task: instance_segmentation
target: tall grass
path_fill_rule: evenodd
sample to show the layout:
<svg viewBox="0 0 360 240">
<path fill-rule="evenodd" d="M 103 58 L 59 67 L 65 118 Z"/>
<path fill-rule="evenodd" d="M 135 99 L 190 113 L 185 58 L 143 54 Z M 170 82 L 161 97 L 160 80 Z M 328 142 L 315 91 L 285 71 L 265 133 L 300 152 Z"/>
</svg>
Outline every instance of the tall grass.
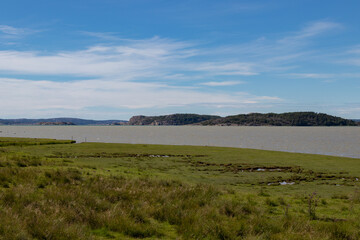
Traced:
<svg viewBox="0 0 360 240">
<path fill-rule="evenodd" d="M 265 239 L 285 239 L 298 236 L 302 239 L 358 239 L 359 233 L 354 223 L 330 223 L 326 225 L 314 225 L 306 217 L 296 216 L 271 216 L 265 212 L 265 208 L 254 200 L 239 196 L 228 199 L 223 197 L 228 193 L 206 185 L 198 185 L 192 186 L 179 182 L 139 178 L 108 177 L 100 176 L 85 177 L 82 173 L 74 169 L 37 171 L 37 169 L 18 169 L 12 173 L 1 171 L 1 176 L 7 176 L 12 184 L 10 188 L 1 189 L 0 200 L 1 217 L 0 222 L 0 235 L 4 239 L 92 239 L 92 230 L 102 229 L 123 234 L 130 237 L 137 238 L 155 237 L 159 239 L 164 238 L 167 234 L 162 225 L 171 224 L 182 239 L 240 239 L 251 236 L 261 237 Z"/>
</svg>

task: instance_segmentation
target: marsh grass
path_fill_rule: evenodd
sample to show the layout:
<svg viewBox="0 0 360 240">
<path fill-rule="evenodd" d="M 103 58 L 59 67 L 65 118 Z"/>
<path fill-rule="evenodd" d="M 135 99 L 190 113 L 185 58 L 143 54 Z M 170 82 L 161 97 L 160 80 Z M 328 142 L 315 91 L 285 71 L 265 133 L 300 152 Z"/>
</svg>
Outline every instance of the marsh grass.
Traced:
<svg viewBox="0 0 360 240">
<path fill-rule="evenodd" d="M 219 164 L 214 165 L 213 148 L 206 148 L 206 152 L 198 148 L 192 151 L 187 147 L 183 153 L 167 146 L 154 148 L 134 146 L 113 145 L 108 149 L 106 144 L 48 145 L 29 144 L 20 146 L 15 145 L 3 147 L 0 156 L 0 239 L 201 239 L 360 239 L 359 210 L 359 195 L 357 189 L 341 193 L 349 198 L 327 198 L 317 195 L 305 193 L 311 188 L 303 186 L 303 194 L 299 194 L 297 189 L 292 186 L 265 186 L 258 181 L 258 175 L 278 174 L 282 179 L 290 173 L 262 172 L 255 171 L 243 173 L 251 179 L 239 180 L 238 173 L 223 171 L 227 166 L 219 160 Z M 266 165 L 266 162 L 256 163 L 243 162 L 237 166 L 250 164 L 251 168 Z M 203 166 L 196 166 L 196 161 L 209 162 L 205 171 Z M 353 208 L 353 211 L 342 212 L 341 207 Z M 104 154 L 99 148 L 109 152 Z M 234 178 L 238 184 L 232 185 Z M 336 186 L 326 185 L 327 189 Z M 197 177 L 198 173 L 205 178 Z"/>
</svg>

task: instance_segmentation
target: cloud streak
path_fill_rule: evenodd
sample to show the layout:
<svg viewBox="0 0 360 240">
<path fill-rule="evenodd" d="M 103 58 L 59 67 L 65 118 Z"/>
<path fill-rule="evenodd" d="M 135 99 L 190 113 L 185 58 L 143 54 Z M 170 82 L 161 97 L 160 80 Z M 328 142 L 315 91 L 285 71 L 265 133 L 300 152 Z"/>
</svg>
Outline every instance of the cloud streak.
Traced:
<svg viewBox="0 0 360 240">
<path fill-rule="evenodd" d="M 199 50 L 184 42 L 158 38 L 153 38 L 148 40 L 138 41 L 129 41 L 121 45 L 107 46 L 94 46 L 81 51 L 63 52 L 47 55 L 37 52 L 4 51 L 0 51 L 0 71 L 8 73 L 19 74 L 50 75 L 70 75 L 90 77 L 119 77 L 123 80 L 140 79 L 144 80 L 155 77 L 160 78 L 165 75 L 169 76 L 176 72 L 195 72 L 195 74 L 202 74 L 214 76 L 219 75 L 250 75 L 257 74 L 252 71 L 250 64 L 241 62 L 200 62 L 191 59 L 197 55 Z"/>
<path fill-rule="evenodd" d="M 0 25 L 0 37 L 3 38 L 21 38 L 27 35 L 38 32 L 40 31 L 36 30 L 25 28 L 17 28 L 12 26 L 6 25 Z"/>
<path fill-rule="evenodd" d="M 339 23 L 332 22 L 328 21 L 318 21 L 309 24 L 306 26 L 301 30 L 290 36 L 284 37 L 283 39 L 279 40 L 279 43 L 286 44 L 292 44 L 297 43 L 298 45 L 301 41 L 309 39 L 334 30 L 339 29 L 342 27 Z"/>
<path fill-rule="evenodd" d="M 242 81 L 224 81 L 220 82 L 206 82 L 199 84 L 201 85 L 213 87 L 230 86 L 232 86 L 241 84 L 245 83 Z"/>
<path fill-rule="evenodd" d="M 12 27 L 13 26 L 4 25 L 0 25 L 0 32 L 4 33 L 2 34 L 13 35 L 23 35 L 26 31 L 24 29 Z"/>
<path fill-rule="evenodd" d="M 239 63 L 246 63 L 242 65 L 243 68 L 247 66 L 249 75 L 257 75 L 267 73 L 271 73 L 288 72 L 288 70 L 299 68 L 299 62 L 307 62 L 314 61 L 314 59 L 330 62 L 332 58 L 329 58 L 329 53 L 333 58 L 334 50 L 331 53 L 323 52 L 312 46 L 317 43 L 317 39 L 330 33 L 335 32 L 340 29 L 342 29 L 342 25 L 338 23 L 329 21 L 317 21 L 308 24 L 298 31 L 288 32 L 283 34 L 279 33 L 277 38 L 270 38 L 263 36 L 253 41 L 236 45 L 220 46 L 214 49 L 208 49 L 208 55 L 213 57 L 235 59 Z"/>
<path fill-rule="evenodd" d="M 12 26 L 6 25 L 0 25 L 0 46 L 2 45 L 7 46 L 18 45 L 23 39 L 29 35 L 34 34 L 41 31 L 32 29 L 24 28 L 17 28 Z"/>
<path fill-rule="evenodd" d="M 333 78 L 336 76 L 333 74 L 314 73 L 289 73 L 291 74 L 287 74 L 287 76 L 298 78 L 315 79 Z"/>
</svg>

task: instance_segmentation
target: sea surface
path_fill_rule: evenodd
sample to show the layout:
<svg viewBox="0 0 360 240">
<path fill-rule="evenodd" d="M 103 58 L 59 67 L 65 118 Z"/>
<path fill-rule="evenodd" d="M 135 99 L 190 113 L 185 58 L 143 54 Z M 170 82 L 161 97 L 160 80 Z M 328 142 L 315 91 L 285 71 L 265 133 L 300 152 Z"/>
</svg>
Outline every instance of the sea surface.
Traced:
<svg viewBox="0 0 360 240">
<path fill-rule="evenodd" d="M 0 126 L 0 137 L 21 137 L 40 138 L 71 139 L 81 142 L 129 143 L 140 144 L 194 145 L 207 146 L 217 146 L 260 149 L 294 152 L 320 154 L 360 158 L 360 127 L 260 127 L 228 126 Z"/>
</svg>

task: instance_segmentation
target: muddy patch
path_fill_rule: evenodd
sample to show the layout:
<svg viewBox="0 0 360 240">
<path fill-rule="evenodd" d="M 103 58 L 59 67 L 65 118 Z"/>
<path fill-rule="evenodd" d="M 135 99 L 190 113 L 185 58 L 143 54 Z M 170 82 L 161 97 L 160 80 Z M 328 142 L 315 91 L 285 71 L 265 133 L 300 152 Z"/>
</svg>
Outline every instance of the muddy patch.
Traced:
<svg viewBox="0 0 360 240">
<path fill-rule="evenodd" d="M 281 166 L 253 166 L 245 164 L 236 164 L 230 163 L 226 164 L 222 163 L 221 164 L 205 162 L 201 161 L 195 161 L 191 162 L 192 166 L 199 168 L 204 167 L 217 167 L 213 170 L 224 172 L 231 172 L 235 173 L 242 172 L 301 172 L 303 171 L 300 167 L 296 166 L 295 167 Z"/>
<path fill-rule="evenodd" d="M 143 154 L 123 153 L 109 153 L 105 152 L 86 154 L 75 154 L 59 152 L 55 152 L 50 155 L 49 155 L 45 157 L 52 158 L 141 158 L 145 157 L 150 158 L 161 158 L 178 157 L 186 159 L 190 159 L 196 157 L 204 157 L 207 155 L 184 155 L 164 154 Z"/>
<path fill-rule="evenodd" d="M 216 163 L 212 163 L 201 161 L 193 161 L 192 162 L 190 158 L 189 163 L 199 171 L 217 171 L 223 173 L 230 172 L 236 174 L 240 174 L 244 172 L 248 172 L 260 174 L 265 172 L 270 173 L 277 173 L 277 176 L 266 175 L 266 179 L 257 183 L 261 185 L 276 186 L 281 186 L 298 184 L 302 182 L 312 182 L 317 181 L 321 184 L 325 184 L 334 185 L 341 183 L 341 185 L 347 185 L 352 186 L 354 183 L 359 181 L 359 177 L 349 176 L 347 172 L 331 173 L 317 172 L 310 170 L 304 169 L 298 166 L 272 166 L 254 165 L 244 164 L 222 163 L 220 164 Z M 282 173 L 287 173 L 286 176 L 278 176 Z M 291 174 L 289 177 L 289 173 Z"/>
</svg>

